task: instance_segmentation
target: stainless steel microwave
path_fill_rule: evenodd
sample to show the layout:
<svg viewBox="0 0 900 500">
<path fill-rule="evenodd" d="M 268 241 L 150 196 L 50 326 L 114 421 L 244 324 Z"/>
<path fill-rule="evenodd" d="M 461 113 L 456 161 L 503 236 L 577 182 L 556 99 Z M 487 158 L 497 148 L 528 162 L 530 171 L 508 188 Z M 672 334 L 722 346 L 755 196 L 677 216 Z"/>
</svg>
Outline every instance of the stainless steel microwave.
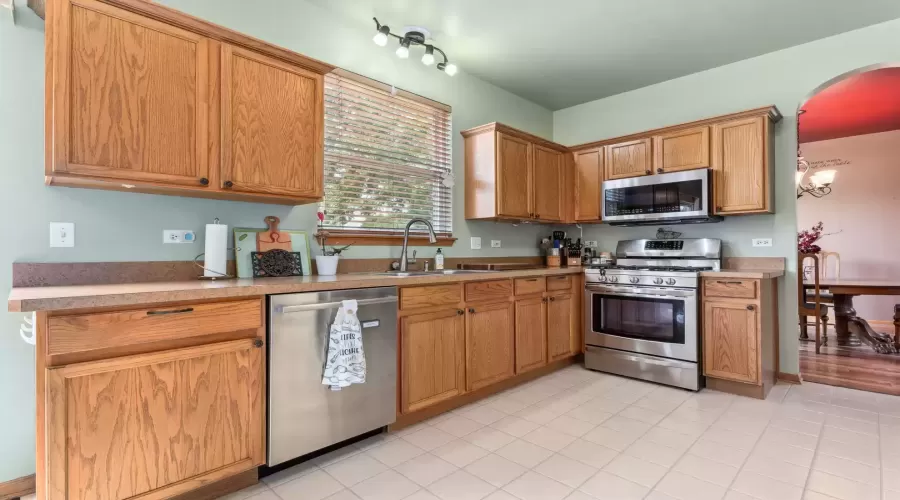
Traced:
<svg viewBox="0 0 900 500">
<path fill-rule="evenodd" d="M 602 185 L 602 220 L 613 225 L 642 225 L 662 223 L 668 224 L 714 222 L 720 221 L 722 217 L 714 216 L 712 210 L 711 169 L 696 169 L 684 171 L 605 181 Z"/>
</svg>

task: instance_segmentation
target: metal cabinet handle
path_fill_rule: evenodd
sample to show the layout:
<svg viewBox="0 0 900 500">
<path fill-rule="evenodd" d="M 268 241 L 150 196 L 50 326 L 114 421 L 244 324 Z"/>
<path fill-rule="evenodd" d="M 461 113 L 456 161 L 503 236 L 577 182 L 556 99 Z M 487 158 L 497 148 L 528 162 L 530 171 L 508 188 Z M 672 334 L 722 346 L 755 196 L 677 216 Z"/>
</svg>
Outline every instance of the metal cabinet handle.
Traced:
<svg viewBox="0 0 900 500">
<path fill-rule="evenodd" d="M 263 347 L 264 343 L 263 340 L 256 338 L 253 343 L 254 347 L 259 348 Z"/>
<path fill-rule="evenodd" d="M 648 169 L 648 170 L 645 171 L 645 174 L 649 174 L 648 175 L 652 173 L 652 171 Z"/>
<path fill-rule="evenodd" d="M 477 312 L 475 310 L 474 308 L 470 308 L 469 307 L 468 312 L 473 314 Z"/>
<path fill-rule="evenodd" d="M 717 280 L 716 282 L 719 284 L 732 284 L 739 285 L 743 283 L 742 281 L 727 281 Z"/>
<path fill-rule="evenodd" d="M 751 311 L 755 310 L 755 306 L 751 304 L 752 305 L 747 305 L 746 308 L 747 310 Z"/>
<path fill-rule="evenodd" d="M 204 177 L 205 178 L 201 178 L 199 181 L 201 185 L 208 185 L 209 183 L 209 179 Z"/>
<path fill-rule="evenodd" d="M 342 306 L 342 302 L 328 302 L 326 303 L 320 303 L 285 306 L 279 306 L 275 308 L 276 312 L 281 313 L 290 313 L 308 311 L 330 309 L 338 308 Z M 382 304 L 396 302 L 398 300 L 397 296 L 389 296 L 389 297 L 366 299 L 358 299 L 356 304 L 360 307 L 368 305 Z"/>
<path fill-rule="evenodd" d="M 224 186 L 224 187 L 229 188 L 233 187 L 233 182 L 229 180 L 230 181 L 225 181 Z"/>
<path fill-rule="evenodd" d="M 662 174 L 660 173 L 664 173 L 664 172 L 663 168 L 658 168 L 657 171 L 657 173 Z"/>
<path fill-rule="evenodd" d="M 551 302 L 555 301 L 555 297 L 550 297 L 549 299 Z"/>
<path fill-rule="evenodd" d="M 717 206 L 716 209 L 717 212 L 721 212 L 723 210 L 721 206 Z"/>
<path fill-rule="evenodd" d="M 530 282 L 534 282 L 538 281 L 538 278 L 531 278 L 530 279 L 526 279 L 524 280 Z"/>
<path fill-rule="evenodd" d="M 147 311 L 147 316 L 154 315 L 180 314 L 189 313 L 194 311 L 193 306 L 188 308 L 178 309 L 173 310 L 151 311 Z"/>
<path fill-rule="evenodd" d="M 463 315 L 464 313 L 465 312 L 461 309 L 457 311 L 457 315 Z"/>
</svg>

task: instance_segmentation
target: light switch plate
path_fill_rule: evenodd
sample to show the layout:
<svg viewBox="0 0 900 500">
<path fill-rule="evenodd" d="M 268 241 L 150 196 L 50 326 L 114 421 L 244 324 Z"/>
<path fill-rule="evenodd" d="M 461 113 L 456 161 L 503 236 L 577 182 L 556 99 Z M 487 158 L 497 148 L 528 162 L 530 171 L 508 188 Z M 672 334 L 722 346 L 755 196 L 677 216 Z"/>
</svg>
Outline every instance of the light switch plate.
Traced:
<svg viewBox="0 0 900 500">
<path fill-rule="evenodd" d="M 754 238 L 752 241 L 752 247 L 771 247 L 773 243 L 772 238 Z"/>
<path fill-rule="evenodd" d="M 501 240 L 491 240 L 491 247 L 494 248 L 501 248 Z"/>
<path fill-rule="evenodd" d="M 479 237 L 471 237 L 470 240 L 470 245 L 471 249 L 475 250 L 477 249 L 481 249 L 481 238 Z"/>
<path fill-rule="evenodd" d="M 74 223 L 51 222 L 49 225 L 49 247 L 75 247 L 75 234 Z"/>
<path fill-rule="evenodd" d="M 171 243 L 175 244 L 188 243 L 193 243 L 197 240 L 194 231 L 188 230 L 163 230 L 163 243 Z"/>
</svg>

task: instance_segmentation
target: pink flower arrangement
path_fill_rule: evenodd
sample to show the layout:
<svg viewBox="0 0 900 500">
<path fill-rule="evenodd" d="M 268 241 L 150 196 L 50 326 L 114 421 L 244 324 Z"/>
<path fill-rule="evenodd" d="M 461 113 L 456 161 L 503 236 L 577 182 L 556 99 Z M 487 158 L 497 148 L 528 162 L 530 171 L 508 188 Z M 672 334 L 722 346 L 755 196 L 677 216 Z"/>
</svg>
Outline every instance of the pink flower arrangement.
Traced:
<svg viewBox="0 0 900 500">
<path fill-rule="evenodd" d="M 804 229 L 798 233 L 798 250 L 800 253 L 811 254 L 816 254 L 822 251 L 820 246 L 815 243 L 824 236 L 823 231 L 824 227 L 823 222 L 820 221 L 809 230 Z"/>
</svg>

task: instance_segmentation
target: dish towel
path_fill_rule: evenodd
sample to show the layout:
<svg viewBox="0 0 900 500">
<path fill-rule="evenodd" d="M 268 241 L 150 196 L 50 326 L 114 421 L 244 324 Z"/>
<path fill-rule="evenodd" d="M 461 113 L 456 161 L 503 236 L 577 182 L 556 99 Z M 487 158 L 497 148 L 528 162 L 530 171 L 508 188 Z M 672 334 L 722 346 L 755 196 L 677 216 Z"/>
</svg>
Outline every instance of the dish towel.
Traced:
<svg viewBox="0 0 900 500">
<path fill-rule="evenodd" d="M 365 383 L 366 375 L 366 364 L 361 331 L 361 326 L 357 316 L 358 305 L 356 300 L 344 300 L 330 329 L 328 346 L 322 384 L 330 386 L 331 390 L 338 391 L 353 384 L 360 384 Z"/>
</svg>

